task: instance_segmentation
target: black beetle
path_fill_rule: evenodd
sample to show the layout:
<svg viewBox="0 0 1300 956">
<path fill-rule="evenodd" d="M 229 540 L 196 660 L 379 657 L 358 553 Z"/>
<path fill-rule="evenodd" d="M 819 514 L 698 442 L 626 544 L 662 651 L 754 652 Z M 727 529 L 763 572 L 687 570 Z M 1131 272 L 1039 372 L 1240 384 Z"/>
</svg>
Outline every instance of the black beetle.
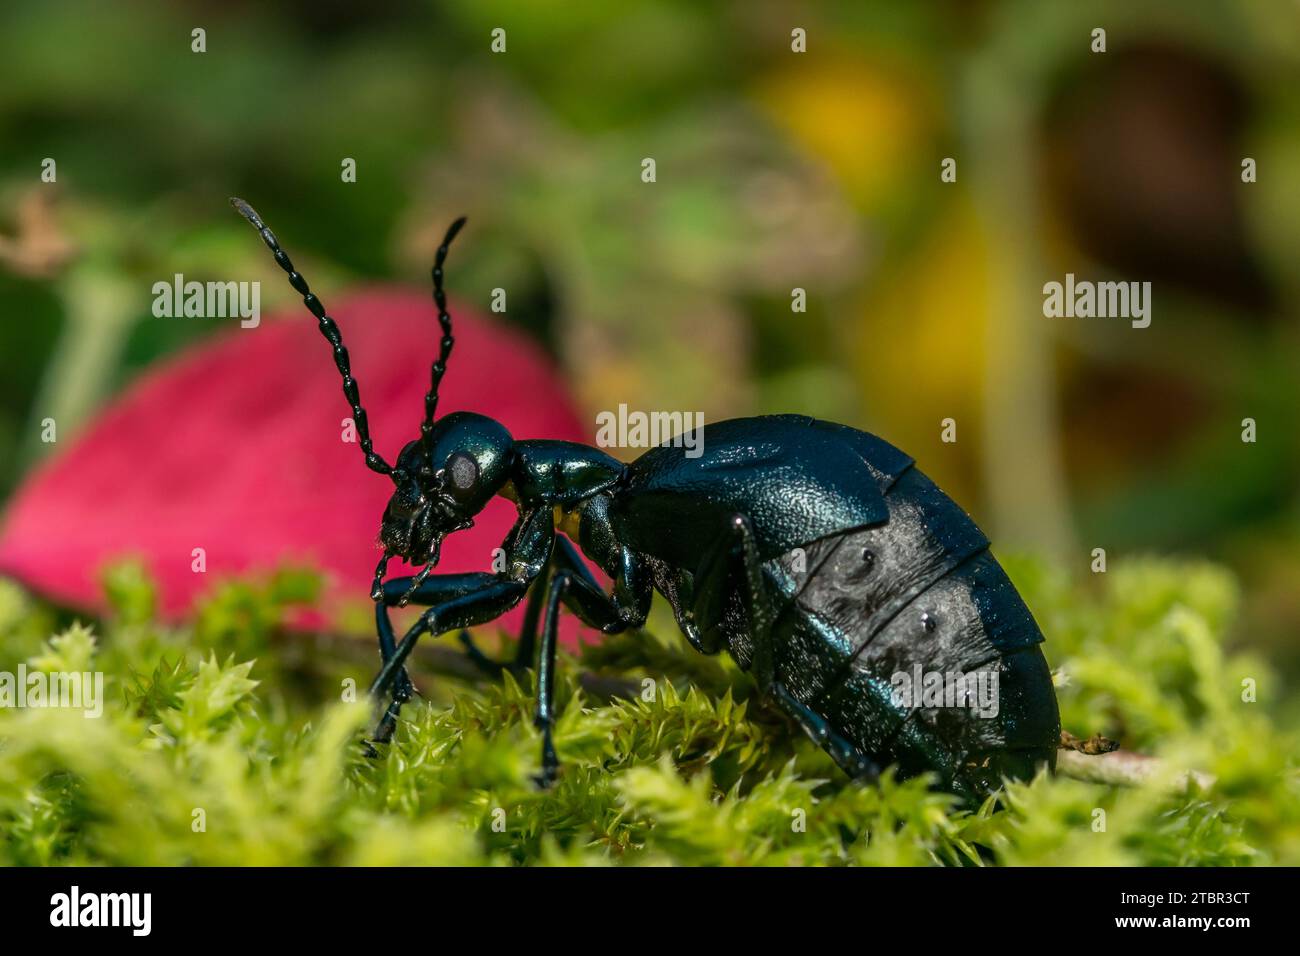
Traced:
<svg viewBox="0 0 1300 956">
<path fill-rule="evenodd" d="M 384 550 L 372 584 L 382 666 L 369 691 L 392 697 L 374 736 L 377 743 L 390 739 L 400 707 L 414 692 L 403 663 L 423 634 L 457 631 L 480 665 L 501 668 L 476 650 L 462 629 L 494 620 L 531 593 L 515 665 L 532 662 L 540 624 L 535 721 L 542 734 L 542 782 L 552 781 L 558 766 L 552 742 L 554 672 L 558 613 L 561 603 L 588 625 L 609 634 L 644 625 L 655 590 L 670 603 L 684 636 L 703 654 L 727 650 L 772 699 L 852 776 L 871 779 L 892 762 L 902 777 L 932 771 L 945 787 L 972 800 L 1054 762 L 1060 734 L 1057 704 L 1037 625 L 971 518 L 915 467 L 912 459 L 881 439 L 845 426 L 790 414 L 710 423 L 690 444 L 696 457 L 680 442 L 654 447 L 629 465 L 587 445 L 551 440 L 515 440 L 499 422 L 467 411 L 436 417 L 438 389 L 454 344 L 443 288 L 443 266 L 449 245 L 466 220 L 456 220 L 437 251 L 431 277 L 442 335 L 419 437 L 405 446 L 392 466 L 374 451 L 340 331 L 255 211 L 240 199 L 231 202 L 259 232 L 331 343 L 368 468 L 390 477 L 396 488 L 383 516 L 379 540 Z M 444 536 L 471 525 L 475 515 L 497 494 L 516 504 L 519 518 L 503 544 L 505 571 L 431 575 Z M 429 607 L 397 643 L 387 608 L 412 601 Z M 384 581 L 387 561 L 395 555 L 423 568 L 416 576 Z M 571 541 L 615 582 L 605 594 Z"/>
</svg>

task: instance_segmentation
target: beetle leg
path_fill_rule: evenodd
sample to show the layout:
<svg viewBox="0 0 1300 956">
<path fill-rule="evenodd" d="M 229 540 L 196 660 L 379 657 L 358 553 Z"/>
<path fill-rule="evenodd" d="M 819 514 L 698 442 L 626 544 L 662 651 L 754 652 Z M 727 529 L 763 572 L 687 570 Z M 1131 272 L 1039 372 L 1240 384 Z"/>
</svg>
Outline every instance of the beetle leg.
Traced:
<svg viewBox="0 0 1300 956">
<path fill-rule="evenodd" d="M 778 681 L 772 685 L 770 693 L 786 713 L 798 722 L 807 735 L 820 747 L 825 750 L 840 767 L 852 778 L 869 781 L 879 779 L 880 767 L 862 755 L 846 738 L 835 732 L 828 721 L 798 700 Z"/>
<path fill-rule="evenodd" d="M 711 653 L 727 644 L 719 626 L 724 613 L 727 595 L 734 582 L 749 609 L 750 630 L 753 635 L 753 659 L 750 666 L 762 692 L 766 693 L 773 680 L 774 672 L 770 640 L 766 640 L 774 618 L 755 539 L 748 518 L 738 513 L 730 519 L 722 536 L 705 555 L 694 581 L 693 618 L 702 648 Z"/>
<path fill-rule="evenodd" d="M 374 741 L 385 742 L 391 738 L 401 706 L 416 692 L 407 670 L 403 667 L 395 684 L 392 699 L 374 734 Z M 386 601 L 376 601 L 376 625 L 378 634 L 381 663 L 386 662 L 395 651 L 396 641 Z"/>
<path fill-rule="evenodd" d="M 510 663 L 497 661 L 478 649 L 469 631 L 461 631 L 459 638 L 470 660 L 485 673 L 495 678 L 505 670 L 518 674 L 534 663 L 539 622 L 546 592 L 547 572 L 545 568 L 533 583 L 528 596 L 523 622 L 514 658 Z"/>
<path fill-rule="evenodd" d="M 447 574 L 428 578 L 413 592 L 411 600 L 422 605 L 438 605 L 482 588 L 486 581 L 496 581 L 495 576 L 483 574 Z M 376 621 L 382 665 L 387 666 L 397 650 L 395 638 L 388 608 L 397 604 L 408 589 L 413 579 L 409 577 L 393 578 L 383 584 L 382 600 L 376 602 Z M 401 706 L 414 694 L 415 690 L 406 668 L 401 666 L 393 679 L 391 700 L 373 735 L 374 742 L 386 742 L 391 738 Z"/>
<path fill-rule="evenodd" d="M 493 660 L 477 648 L 468 632 L 461 632 L 460 640 L 472 662 L 491 676 L 499 676 L 506 668 L 518 674 L 533 663 L 538 623 L 545 591 L 546 574 L 555 542 L 553 511 L 548 507 L 537 507 L 520 513 L 520 517 L 503 542 L 502 549 L 508 557 L 506 573 L 515 579 L 532 584 L 532 592 L 529 596 L 519 642 L 513 662 L 506 663 Z"/>
<path fill-rule="evenodd" d="M 395 652 L 396 642 L 389 611 L 390 607 L 397 605 L 414 579 L 408 576 L 393 579 L 383 584 L 381 600 L 376 601 L 376 623 L 379 640 L 381 663 L 386 663 Z M 451 596 L 472 588 L 475 582 L 464 580 L 465 575 L 441 575 L 431 581 L 426 579 L 413 593 L 413 600 L 419 604 L 431 604 L 446 600 Z M 415 694 L 415 688 L 404 666 L 395 683 L 391 701 L 373 736 L 375 742 L 386 742 L 391 738 L 401 706 Z"/>
<path fill-rule="evenodd" d="M 664 594 L 667 596 L 679 629 L 693 648 L 702 654 L 711 655 L 718 653 L 722 648 L 721 643 L 706 644 L 695 619 L 693 577 L 689 572 L 679 569 L 673 569 Z"/>
<path fill-rule="evenodd" d="M 372 696 L 379 697 L 390 688 L 394 688 L 390 706 L 377 731 L 377 739 L 386 740 L 390 736 L 402 701 L 400 677 L 405 660 L 422 634 L 431 631 L 439 633 L 484 623 L 503 614 L 517 603 L 544 568 L 550 556 L 555 536 L 550 509 L 536 508 L 521 516 L 503 544 L 509 559 L 509 574 L 469 573 L 436 575 L 422 580 L 414 587 L 411 578 L 395 579 L 383 584 L 380 635 L 383 667 L 369 689 Z M 387 606 L 407 601 L 429 606 L 404 637 L 400 645 L 393 647 L 391 625 L 385 630 Z"/>
<path fill-rule="evenodd" d="M 558 762 L 553 743 L 554 708 L 553 704 L 559 609 L 561 603 L 575 613 L 583 623 L 609 634 L 643 626 L 649 610 L 651 592 L 637 583 L 641 580 L 640 565 L 629 551 L 624 554 L 623 569 L 615 583 L 613 595 L 605 593 L 568 539 L 558 537 L 553 558 L 555 570 L 548 589 L 537 671 L 537 698 L 534 722 L 542 734 L 541 771 L 536 781 L 544 788 L 554 782 L 558 772 Z"/>
<path fill-rule="evenodd" d="M 533 593 L 529 595 L 524 614 L 524 619 L 513 664 L 513 670 L 521 671 L 534 663 L 536 651 L 539 624 L 543 603 L 543 599 L 547 591 L 548 567 L 543 568 L 534 583 Z"/>
<path fill-rule="evenodd" d="M 776 677 L 773 635 L 776 617 L 765 581 L 756 541 L 748 518 L 737 514 L 731 520 L 727 536 L 703 562 L 701 578 L 708 583 L 701 586 L 703 614 L 711 621 L 721 614 L 721 602 L 735 570 L 741 592 L 750 610 L 750 630 L 753 650 L 751 669 L 761 692 L 773 698 L 795 720 L 814 742 L 824 749 L 852 777 L 873 780 L 879 776 L 879 768 L 832 728 L 828 721 L 792 695 Z"/>
<path fill-rule="evenodd" d="M 528 583 L 484 573 L 459 574 L 429 578 L 421 588 L 453 578 L 453 588 L 468 579 L 479 583 L 477 587 L 436 603 L 423 613 L 407 632 L 370 686 L 370 695 L 377 697 L 390 690 L 418 640 L 425 632 L 438 634 L 487 622 L 506 612 L 522 598 Z"/>
<path fill-rule="evenodd" d="M 835 731 L 826 719 L 795 698 L 775 676 L 774 626 L 775 622 L 752 529 L 747 520 L 739 517 L 733 521 L 734 531 L 740 543 L 740 559 L 742 563 L 742 578 L 755 611 L 751 619 L 753 645 L 754 669 L 761 688 L 766 681 L 766 691 L 796 720 L 813 741 L 826 751 L 849 776 L 859 779 L 876 780 L 881 768 L 864 756 L 847 740 Z"/>
</svg>

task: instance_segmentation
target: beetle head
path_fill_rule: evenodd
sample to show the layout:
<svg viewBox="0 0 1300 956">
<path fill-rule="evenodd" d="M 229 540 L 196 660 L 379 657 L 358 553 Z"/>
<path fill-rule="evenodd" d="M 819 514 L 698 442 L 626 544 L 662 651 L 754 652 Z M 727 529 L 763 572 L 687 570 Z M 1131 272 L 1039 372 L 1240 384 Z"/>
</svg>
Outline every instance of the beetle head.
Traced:
<svg viewBox="0 0 1300 956">
<path fill-rule="evenodd" d="M 427 435 L 404 446 L 391 475 L 396 488 L 384 511 L 379 538 L 385 553 L 376 576 L 377 591 L 387 559 L 395 555 L 414 565 L 425 564 L 419 580 L 438 562 L 442 540 L 449 534 L 472 526 L 473 519 L 508 480 L 513 456 L 513 439 L 503 426 L 491 418 L 468 412 L 455 412 L 437 420 Z"/>
</svg>

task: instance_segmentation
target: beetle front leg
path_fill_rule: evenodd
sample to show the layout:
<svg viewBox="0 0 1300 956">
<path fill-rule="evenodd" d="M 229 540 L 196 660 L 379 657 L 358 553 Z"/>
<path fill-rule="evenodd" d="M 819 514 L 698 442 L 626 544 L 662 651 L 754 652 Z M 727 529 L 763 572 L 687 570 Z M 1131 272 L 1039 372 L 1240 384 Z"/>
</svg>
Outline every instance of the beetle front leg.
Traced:
<svg viewBox="0 0 1300 956">
<path fill-rule="evenodd" d="M 404 666 L 400 672 L 394 687 L 391 701 L 372 738 L 374 742 L 385 743 L 391 738 L 401 708 L 416 692 L 407 670 Z M 401 591 L 391 602 L 387 599 L 376 602 L 376 625 L 379 641 L 381 665 L 391 658 L 396 649 L 396 641 L 388 609 L 391 603 L 396 603 Z M 402 585 L 402 593 L 409 584 L 410 578 L 396 579 L 393 583 Z"/>
<path fill-rule="evenodd" d="M 381 645 L 382 669 L 371 686 L 370 693 L 377 696 L 394 687 L 392 702 L 378 729 L 377 739 L 387 739 L 391 734 L 401 702 L 401 675 L 404 671 L 404 661 L 420 636 L 429 631 L 440 633 L 487 622 L 506 612 L 519 601 L 546 564 L 555 538 L 550 509 L 537 508 L 522 514 L 504 543 L 509 558 L 507 575 L 481 572 L 437 575 L 426 579 L 408 595 L 411 578 L 396 579 L 385 584 L 382 591 L 382 607 L 377 610 Z M 395 648 L 386 608 L 408 597 L 416 603 L 429 606 Z"/>
<path fill-rule="evenodd" d="M 470 575 L 448 575 L 452 578 L 474 578 L 484 581 L 480 587 L 435 604 L 423 613 L 407 632 L 372 683 L 368 692 L 378 698 L 392 687 L 419 638 L 426 633 L 440 634 L 452 630 L 469 627 L 492 620 L 509 610 L 522 598 L 527 588 L 527 582 L 482 573 Z M 432 577 L 422 587 L 441 579 Z"/>
<path fill-rule="evenodd" d="M 411 600 L 420 605 L 435 605 L 481 588 L 494 577 L 486 574 L 448 574 L 426 579 L 412 595 Z M 378 635 L 381 665 L 386 664 L 396 651 L 396 640 L 388 608 L 398 605 L 414 579 L 411 575 L 386 581 L 383 586 L 381 600 L 376 601 L 376 627 Z M 385 743 L 391 738 L 401 706 L 414 694 L 414 687 L 404 666 L 394 683 L 391 701 L 373 736 L 375 742 Z"/>
<path fill-rule="evenodd" d="M 548 576 L 545 567 L 532 584 L 528 596 L 515 655 L 513 661 L 503 662 L 491 658 L 479 649 L 468 631 L 461 631 L 459 639 L 471 661 L 485 673 L 492 677 L 498 677 L 506 669 L 518 674 L 534 663 L 539 623 L 547 589 Z"/>
</svg>

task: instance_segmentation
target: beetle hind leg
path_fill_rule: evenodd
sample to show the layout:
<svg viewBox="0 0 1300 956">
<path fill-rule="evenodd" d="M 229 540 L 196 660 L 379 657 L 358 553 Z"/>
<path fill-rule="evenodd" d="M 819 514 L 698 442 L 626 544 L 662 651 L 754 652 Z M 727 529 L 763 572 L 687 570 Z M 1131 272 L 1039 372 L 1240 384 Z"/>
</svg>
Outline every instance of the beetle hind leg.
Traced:
<svg viewBox="0 0 1300 956">
<path fill-rule="evenodd" d="M 833 728 L 828 720 L 797 699 L 780 681 L 777 674 L 774 636 L 780 614 L 773 601 L 766 583 L 753 530 L 748 518 L 738 514 L 731 517 L 726 534 L 703 561 L 704 582 L 697 600 L 697 613 L 707 620 L 718 617 L 724 588 L 732 581 L 739 587 L 748 605 L 750 630 L 753 646 L 751 670 L 762 693 L 773 698 L 840 767 L 853 778 L 872 781 L 879 777 L 880 768 Z"/>
<path fill-rule="evenodd" d="M 829 754 L 838 766 L 854 779 L 872 782 L 879 778 L 881 770 L 879 766 L 861 754 L 848 739 L 837 733 L 826 719 L 798 700 L 778 681 L 773 684 L 770 692 L 784 711 L 799 723 L 802 728 L 815 743 Z"/>
</svg>

